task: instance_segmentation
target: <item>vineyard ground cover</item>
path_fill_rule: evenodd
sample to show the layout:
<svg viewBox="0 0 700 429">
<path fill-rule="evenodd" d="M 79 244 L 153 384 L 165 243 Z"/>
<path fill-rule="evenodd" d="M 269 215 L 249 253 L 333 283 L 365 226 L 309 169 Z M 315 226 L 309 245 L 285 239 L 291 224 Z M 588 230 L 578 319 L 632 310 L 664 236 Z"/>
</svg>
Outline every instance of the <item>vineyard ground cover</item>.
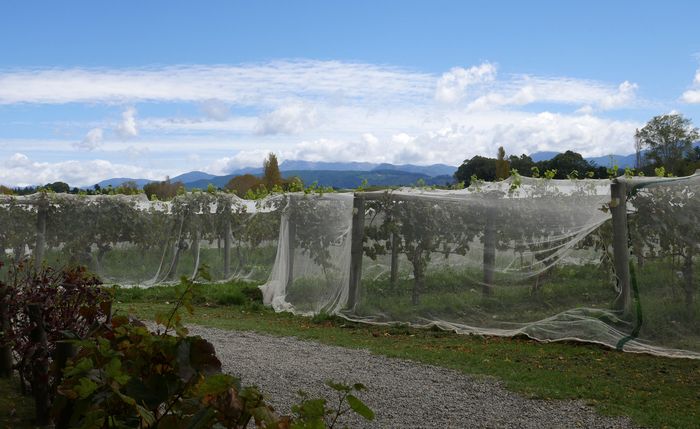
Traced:
<svg viewBox="0 0 700 429">
<path fill-rule="evenodd" d="M 129 278 L 137 285 L 146 283 L 152 280 L 161 262 L 162 254 L 160 250 L 145 251 L 137 248 L 115 248 L 105 254 L 98 270 L 95 264 L 96 258 L 87 258 L 83 263 L 94 272 L 99 272 L 102 278 L 108 282 L 110 278 L 124 279 Z M 235 275 L 254 281 L 262 282 L 268 277 L 275 258 L 276 246 L 269 245 L 252 248 L 243 246 L 231 249 L 233 254 L 231 272 Z M 199 249 L 200 265 L 205 264 L 209 267 L 209 272 L 216 278 L 223 278 L 223 250 L 216 248 L 203 248 Z M 177 281 L 181 276 L 191 276 L 194 271 L 195 258 L 192 252 L 185 251 L 180 256 L 176 272 L 170 276 L 173 282 Z M 52 266 L 61 266 L 70 265 L 71 261 L 66 258 L 66 254 L 59 249 L 49 249 L 46 253 L 46 264 Z M 9 258 L 3 262 L 10 263 Z"/>
<path fill-rule="evenodd" d="M 365 277 L 362 282 L 359 304 L 354 315 L 378 322 L 398 322 L 424 324 L 426 320 L 441 320 L 460 323 L 478 328 L 497 327 L 509 329 L 540 321 L 572 309 L 586 308 L 591 315 L 597 310 L 612 310 L 617 295 L 608 271 L 597 265 L 555 266 L 542 276 L 515 281 L 499 274 L 491 296 L 481 294 L 481 281 L 483 274 L 480 268 L 457 268 L 453 266 L 437 266 L 426 273 L 426 283 L 418 304 L 413 304 L 411 293 L 414 283 L 409 271 L 402 272 L 395 284 L 391 284 L 387 273 L 374 277 Z M 670 348 L 693 350 L 700 349 L 700 300 L 696 300 L 692 308 L 687 308 L 680 295 L 684 294 L 676 273 L 669 270 L 670 264 L 661 259 L 647 261 L 640 273 L 640 296 L 643 321 L 640 336 L 643 340 Z M 318 297 L 328 293 L 326 278 L 305 277 L 296 280 L 289 289 L 288 298 L 299 312 L 313 311 Z M 616 324 L 622 332 L 631 332 L 635 321 Z M 616 326 L 606 312 L 599 315 L 606 324 Z M 696 269 L 696 278 L 700 278 L 700 264 Z M 604 329 L 600 326 L 591 325 L 589 329 Z"/>
<path fill-rule="evenodd" d="M 204 304 L 198 305 L 194 315 L 185 317 L 185 322 L 224 329 L 250 331 L 280 336 L 291 336 L 344 347 L 368 349 L 375 353 L 456 369 L 465 373 L 495 376 L 503 380 L 509 388 L 526 396 L 547 399 L 583 399 L 605 414 L 630 416 L 638 424 L 651 427 L 694 427 L 700 419 L 697 403 L 700 399 L 700 360 L 676 359 L 618 352 L 598 346 L 575 343 L 541 343 L 523 338 L 506 338 L 458 335 L 435 329 L 413 329 L 403 325 L 377 326 L 349 322 L 339 317 L 323 315 L 309 318 L 274 312 L 257 304 L 252 300 L 241 305 L 212 305 L 222 285 L 204 285 L 202 291 L 212 297 Z M 117 289 L 118 309 L 145 318 L 168 307 L 161 303 L 168 298 L 170 292 L 165 287 L 161 289 L 145 289 L 140 296 L 130 289 Z M 250 284 L 232 284 L 230 288 L 243 290 Z"/>
<path fill-rule="evenodd" d="M 33 400 L 31 396 L 24 396 L 20 393 L 19 378 L 13 378 L 11 379 L 0 379 L 0 409 L 0 428 L 30 429 L 35 427 L 31 423 L 35 416 Z"/>
<path fill-rule="evenodd" d="M 231 281 L 226 283 L 204 284 L 195 285 L 193 304 L 204 306 L 240 306 L 254 310 L 260 310 L 264 308 L 262 304 L 262 295 L 257 285 L 243 281 Z M 115 290 L 115 299 L 120 303 L 162 303 L 173 302 L 178 298 L 174 286 L 156 286 L 148 288 L 122 288 L 117 286 Z"/>
</svg>

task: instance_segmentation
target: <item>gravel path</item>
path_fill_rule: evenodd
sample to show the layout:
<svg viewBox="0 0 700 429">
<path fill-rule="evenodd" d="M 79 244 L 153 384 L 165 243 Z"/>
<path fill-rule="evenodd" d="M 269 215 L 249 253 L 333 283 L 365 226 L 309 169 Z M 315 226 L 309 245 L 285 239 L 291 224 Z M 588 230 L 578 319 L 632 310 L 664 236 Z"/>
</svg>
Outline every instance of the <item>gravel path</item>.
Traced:
<svg viewBox="0 0 700 429">
<path fill-rule="evenodd" d="M 247 332 L 229 331 L 190 325 L 190 335 L 200 335 L 212 342 L 223 365 L 224 371 L 241 377 L 244 385 L 255 384 L 270 398 L 269 402 L 281 413 L 288 414 L 292 404 L 299 402 L 296 392 L 303 389 L 313 397 L 333 397 L 332 392 L 323 382 L 328 379 L 350 383 L 364 383 L 369 390 L 358 396 L 376 413 L 376 419 L 370 423 L 354 416 L 343 423 L 353 428 L 627 428 L 634 427 L 628 419 L 604 417 L 595 413 L 593 409 L 578 401 L 548 401 L 527 399 L 507 390 L 495 379 L 469 376 L 456 371 L 373 354 L 368 351 L 329 346 L 289 337 L 276 337 Z"/>
</svg>

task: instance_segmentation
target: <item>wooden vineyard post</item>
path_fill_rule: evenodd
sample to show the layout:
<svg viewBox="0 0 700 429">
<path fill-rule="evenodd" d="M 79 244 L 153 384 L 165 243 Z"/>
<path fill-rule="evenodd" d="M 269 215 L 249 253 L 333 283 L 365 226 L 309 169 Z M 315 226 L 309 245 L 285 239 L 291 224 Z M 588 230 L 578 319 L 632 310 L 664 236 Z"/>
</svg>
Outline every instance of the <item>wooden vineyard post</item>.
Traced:
<svg viewBox="0 0 700 429">
<path fill-rule="evenodd" d="M 12 349 L 6 338 L 9 334 L 10 327 L 9 318 L 9 310 L 4 295 L 0 299 L 0 332 L 2 340 L 2 344 L 0 344 L 0 377 L 5 378 L 11 377 L 12 373 L 12 367 L 13 363 L 12 358 Z"/>
<path fill-rule="evenodd" d="M 59 385 L 63 377 L 63 371 L 69 359 L 75 356 L 76 352 L 75 346 L 73 344 L 67 337 L 62 340 L 56 342 L 55 358 L 54 365 L 55 370 L 54 377 L 54 384 Z"/>
<path fill-rule="evenodd" d="M 625 183 L 614 180 L 611 186 L 611 199 L 610 208 L 612 217 L 613 235 L 613 252 L 615 272 L 620 293 L 616 303 L 617 308 L 627 315 L 631 312 L 632 301 L 631 297 L 628 238 L 627 211 L 626 203 L 627 201 L 627 192 Z"/>
<path fill-rule="evenodd" d="M 224 236 L 224 279 L 228 279 L 230 275 L 231 243 L 231 222 L 228 218 L 225 225 Z"/>
<path fill-rule="evenodd" d="M 48 202 L 45 196 L 42 196 L 37 207 L 37 223 L 36 242 L 34 255 L 35 269 L 39 271 L 43 263 L 46 241 L 46 227 L 48 212 Z"/>
<path fill-rule="evenodd" d="M 365 199 L 355 194 L 353 202 L 351 242 L 351 255 L 349 279 L 348 308 L 354 309 L 359 299 L 359 292 L 361 281 L 363 249 L 365 210 Z"/>
<path fill-rule="evenodd" d="M 76 355 L 77 350 L 73 343 L 67 340 L 67 338 L 56 343 L 56 347 L 54 365 L 55 370 L 54 377 L 54 383 L 59 386 L 63 377 L 63 372 L 68 360 Z M 70 400 L 55 418 L 55 429 L 66 429 L 70 428 L 70 418 L 73 413 L 74 407 L 74 402 Z M 111 316 L 111 308 L 109 313 Z"/>
<path fill-rule="evenodd" d="M 32 378 L 31 382 L 32 392 L 35 400 L 36 416 L 36 423 L 40 426 L 45 426 L 49 424 L 50 416 L 49 385 L 48 356 L 48 342 L 44 324 L 42 310 L 40 304 L 28 304 L 28 311 L 30 320 L 34 326 L 31 332 L 30 337 L 36 348 L 32 360 Z"/>
<path fill-rule="evenodd" d="M 296 223 L 294 220 L 293 205 L 291 210 L 287 217 L 288 238 L 287 267 L 287 277 L 286 290 L 288 291 L 293 284 L 294 280 L 294 262 L 296 243 Z"/>
<path fill-rule="evenodd" d="M 483 240 L 483 284 L 482 291 L 485 296 L 491 295 L 494 283 L 496 246 L 495 211 L 491 208 L 486 211 L 485 226 Z"/>
</svg>

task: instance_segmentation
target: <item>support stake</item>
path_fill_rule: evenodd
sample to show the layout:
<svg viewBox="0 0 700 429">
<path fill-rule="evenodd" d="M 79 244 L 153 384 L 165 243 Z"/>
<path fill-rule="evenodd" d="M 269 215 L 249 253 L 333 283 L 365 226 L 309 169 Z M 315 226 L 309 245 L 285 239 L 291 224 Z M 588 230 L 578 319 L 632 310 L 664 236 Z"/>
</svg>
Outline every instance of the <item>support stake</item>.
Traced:
<svg viewBox="0 0 700 429">
<path fill-rule="evenodd" d="M 618 310 L 620 310 L 626 315 L 630 314 L 632 304 L 630 283 L 629 258 L 628 238 L 627 209 L 626 205 L 627 199 L 627 191 L 625 183 L 621 183 L 616 180 L 611 185 L 611 198 L 610 208 L 612 217 L 613 235 L 613 252 L 615 273 L 620 294 L 615 303 Z"/>
<path fill-rule="evenodd" d="M 287 257 L 288 255 L 287 268 L 287 279 L 286 290 L 289 291 L 294 281 L 294 260 L 296 244 L 296 223 L 294 219 L 296 215 L 294 212 L 295 206 L 291 205 L 291 210 L 287 217 L 288 239 L 288 250 Z"/>
<path fill-rule="evenodd" d="M 347 307 L 353 311 L 359 300 L 359 293 L 361 281 L 364 231 L 365 209 L 365 199 L 356 195 L 353 201 L 352 232 L 351 233 L 351 256 L 349 282 L 348 302 Z"/>
<path fill-rule="evenodd" d="M 230 219 L 227 219 L 224 232 L 224 278 L 228 280 L 230 275 L 231 249 L 231 223 Z"/>
</svg>

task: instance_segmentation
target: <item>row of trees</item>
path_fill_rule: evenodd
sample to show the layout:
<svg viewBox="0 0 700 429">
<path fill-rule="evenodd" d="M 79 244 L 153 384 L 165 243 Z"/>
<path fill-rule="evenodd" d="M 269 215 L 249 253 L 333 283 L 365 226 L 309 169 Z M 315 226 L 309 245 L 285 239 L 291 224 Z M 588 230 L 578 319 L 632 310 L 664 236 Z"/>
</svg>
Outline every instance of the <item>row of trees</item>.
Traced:
<svg viewBox="0 0 700 429">
<path fill-rule="evenodd" d="M 536 162 L 529 156 L 525 154 L 518 156 L 512 155 L 506 158 L 504 149 L 500 146 L 497 159 L 477 155 L 461 164 L 454 176 L 457 182 L 462 182 L 466 186 L 470 185 L 473 177 L 487 181 L 495 181 L 507 178 L 513 169 L 523 176 L 538 177 L 546 172 L 551 172 L 551 178 L 557 179 L 576 178 L 607 178 L 612 174 L 617 176 L 618 168 L 614 169 L 612 173 L 609 168 L 598 166 L 585 160 L 581 154 L 571 151 L 558 154 L 551 159 Z"/>
<path fill-rule="evenodd" d="M 386 255 L 392 255 L 392 283 L 395 279 L 396 254 L 403 253 L 413 267 L 412 303 L 418 304 L 420 295 L 426 290 L 426 276 L 430 260 L 436 256 L 465 255 L 475 246 L 483 248 L 483 255 L 478 256 L 483 264 L 483 294 L 490 295 L 495 282 L 495 273 L 508 271 L 514 279 L 531 276 L 547 270 L 561 257 L 559 249 L 572 239 L 584 226 L 596 221 L 602 199 L 584 185 L 565 192 L 543 180 L 539 183 L 519 190 L 521 198 L 509 198 L 512 190 L 485 190 L 462 200 L 405 197 L 386 194 L 384 198 L 368 202 L 369 221 L 365 227 L 365 254 L 373 259 Z M 505 269 L 502 261 L 498 267 L 495 256 L 496 251 L 511 252 L 513 261 L 520 262 Z"/>
<path fill-rule="evenodd" d="M 651 176 L 662 172 L 669 175 L 682 176 L 690 175 L 700 168 L 700 133 L 690 120 L 679 114 L 668 114 L 654 117 L 642 128 L 635 131 L 636 166 L 636 173 Z M 581 154 L 571 151 L 561 153 L 548 160 L 535 161 L 529 156 L 523 153 L 520 157 L 513 155 L 507 157 L 504 148 L 500 146 L 496 159 L 477 155 L 469 160 L 465 160 L 454 175 L 456 181 L 463 182 L 467 187 L 471 182 L 473 176 L 486 181 L 495 181 L 507 178 L 513 169 L 523 176 L 538 177 L 548 171 L 550 178 L 558 179 L 575 178 L 606 178 L 619 176 L 626 171 L 615 166 L 601 166 L 588 162 Z"/>
</svg>

